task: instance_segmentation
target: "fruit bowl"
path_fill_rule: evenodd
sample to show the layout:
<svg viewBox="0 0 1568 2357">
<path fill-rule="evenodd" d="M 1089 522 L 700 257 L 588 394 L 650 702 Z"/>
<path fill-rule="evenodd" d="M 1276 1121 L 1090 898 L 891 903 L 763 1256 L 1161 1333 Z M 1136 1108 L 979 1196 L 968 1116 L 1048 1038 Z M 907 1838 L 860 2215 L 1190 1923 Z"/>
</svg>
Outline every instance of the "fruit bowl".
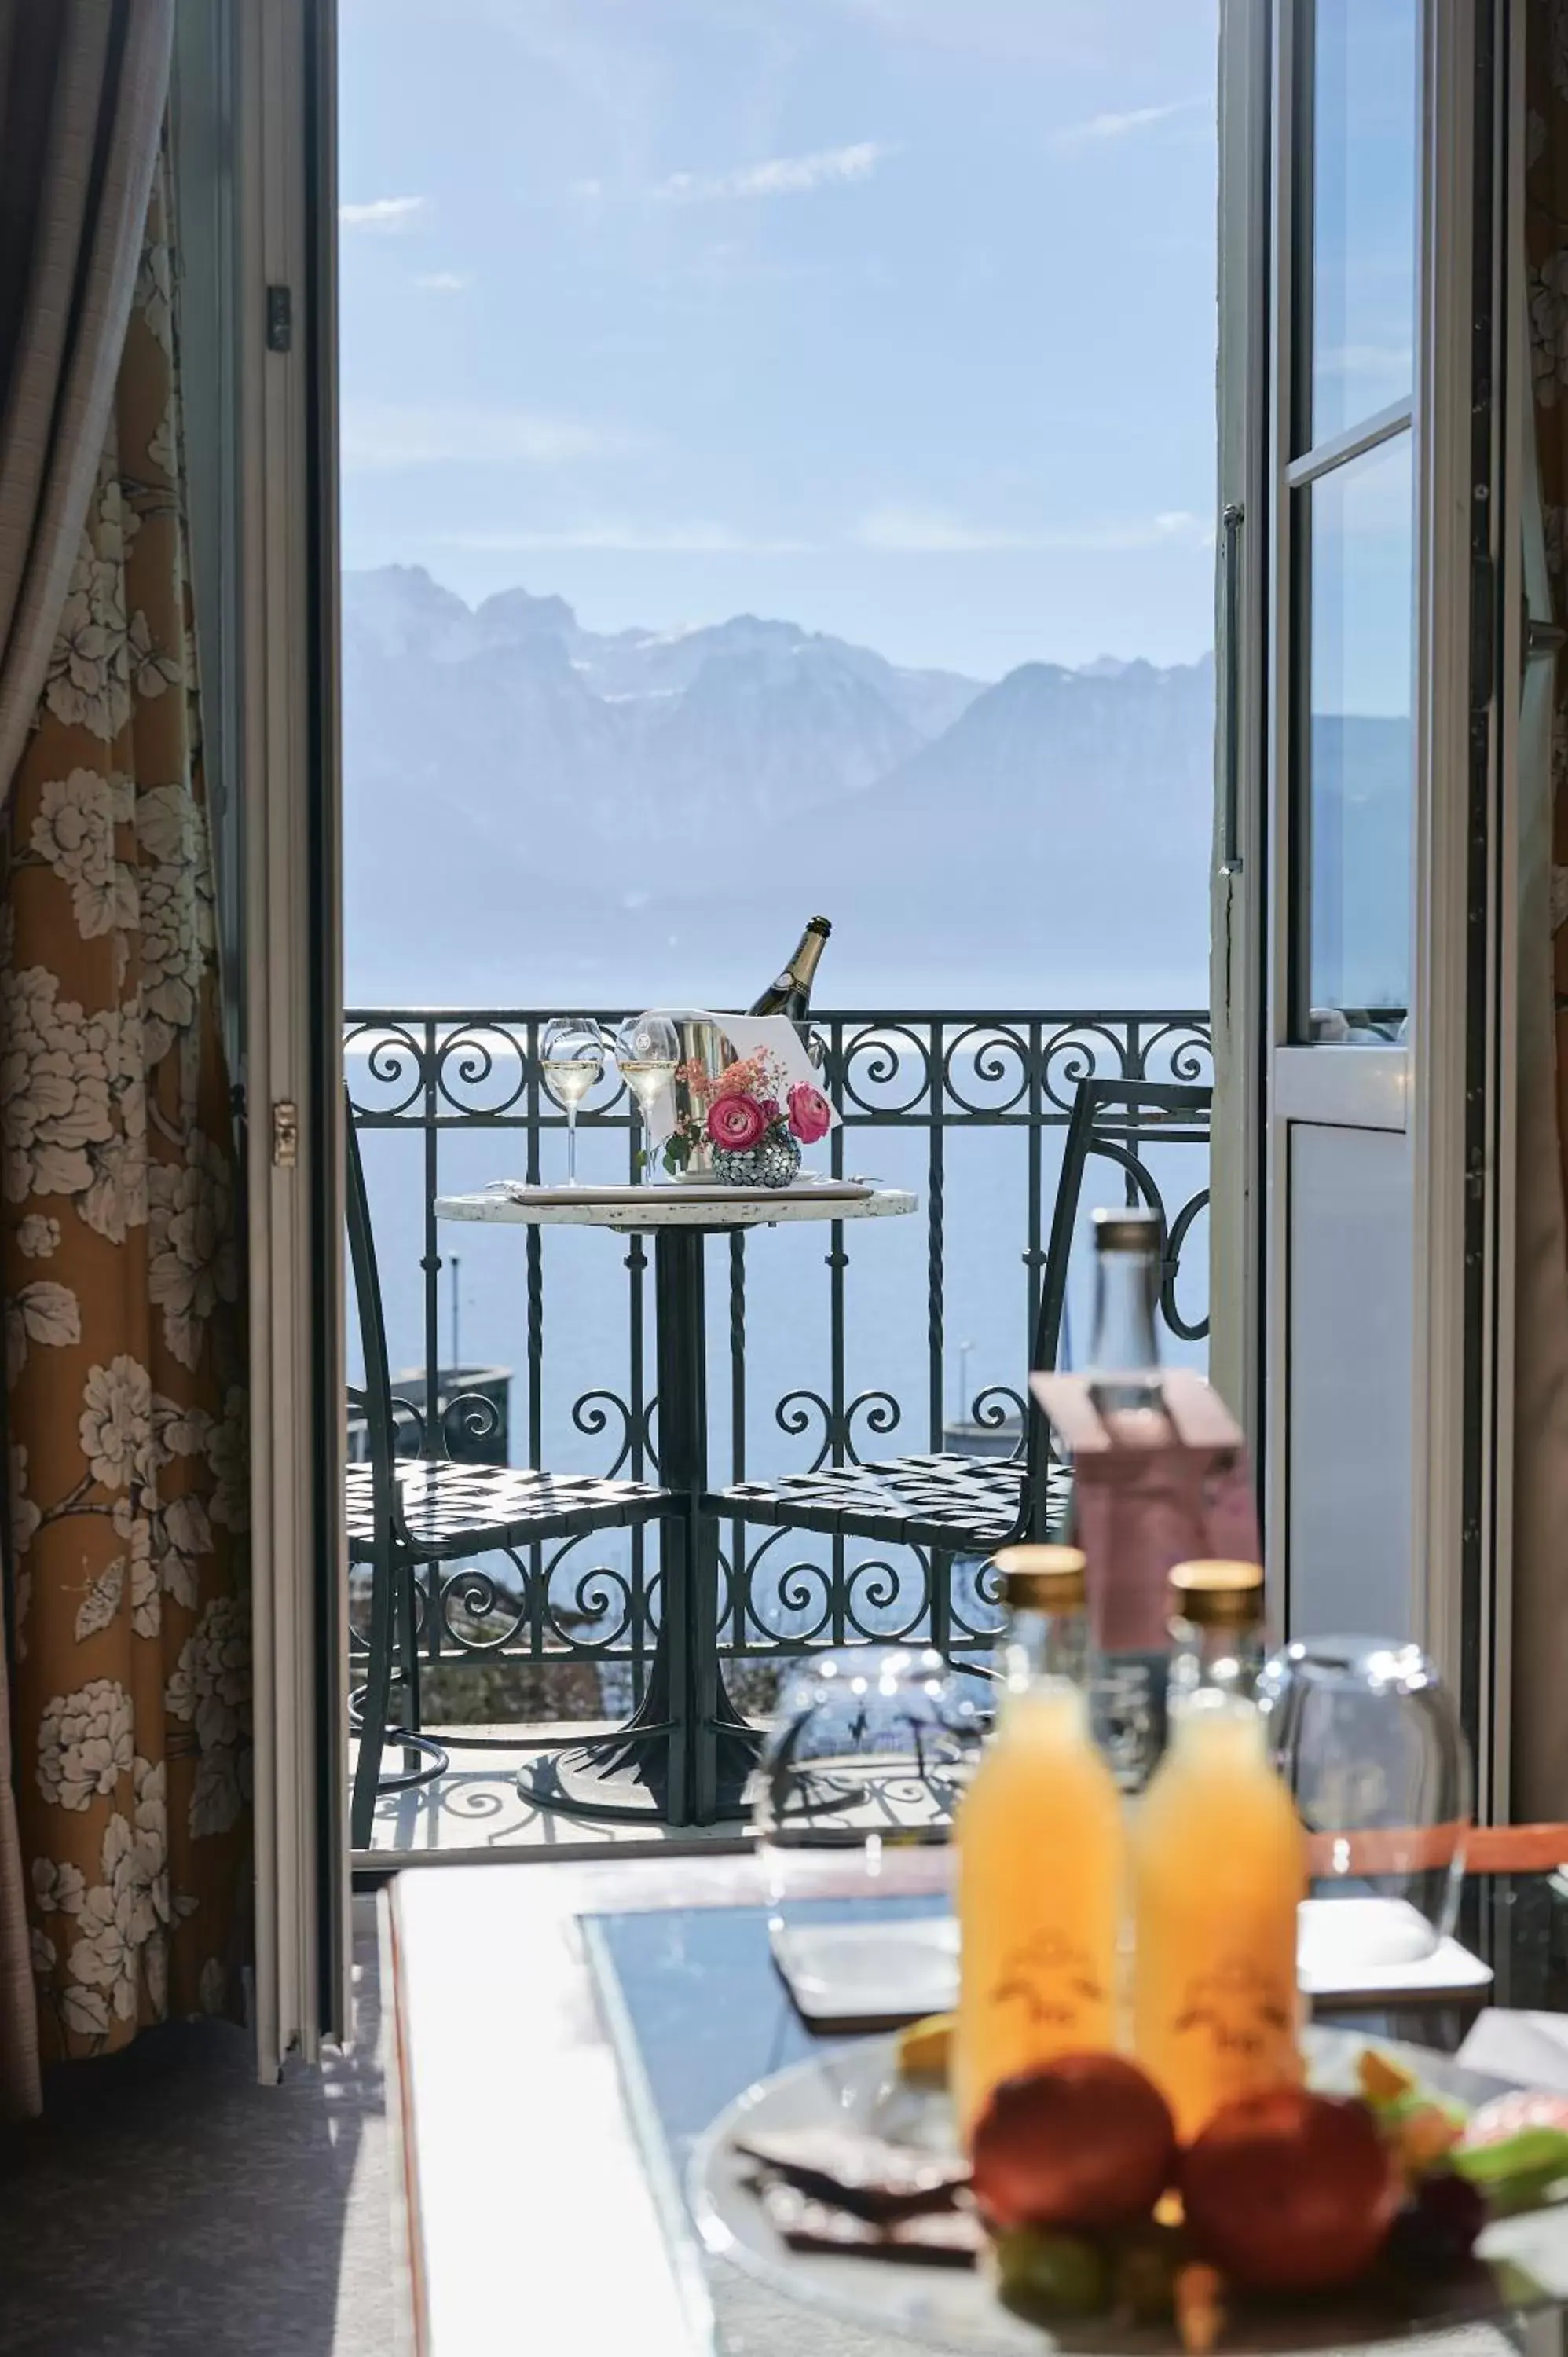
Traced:
<svg viewBox="0 0 1568 2357">
<path fill-rule="evenodd" d="M 957 2267 L 923 2258 L 867 2257 L 841 2251 L 791 2249 L 767 2209 L 738 2145 L 845 2127 L 939 2158 L 954 2141 L 945 2091 L 901 2073 L 897 2038 L 864 2040 L 757 2083 L 714 2121 L 692 2156 L 690 2201 L 706 2248 L 780 2294 L 859 2326 L 978 2357 L 1038 2357 L 1047 2349 L 1125 2352 L 1127 2357 L 1179 2357 L 1181 2342 L 1172 2323 L 1131 2324 L 1104 2315 L 1036 2324 L 1009 2311 L 999 2298 L 993 2266 Z M 1348 2290 L 1309 2298 L 1229 2296 L 1219 2357 L 1376 2346 L 1466 2324 L 1492 2322 L 1568 2301 L 1568 2206 L 1498 2219 L 1486 2228 L 1472 2262 L 1452 2269 L 1381 2268 Z M 1379 2043 L 1380 2051 L 1406 2061 L 1426 2093 L 1473 2108 L 1515 2090 L 1426 2050 Z M 1318 2028 L 1305 2040 L 1312 2084 L 1326 2093 L 1355 2093 L 1364 2038 Z"/>
</svg>

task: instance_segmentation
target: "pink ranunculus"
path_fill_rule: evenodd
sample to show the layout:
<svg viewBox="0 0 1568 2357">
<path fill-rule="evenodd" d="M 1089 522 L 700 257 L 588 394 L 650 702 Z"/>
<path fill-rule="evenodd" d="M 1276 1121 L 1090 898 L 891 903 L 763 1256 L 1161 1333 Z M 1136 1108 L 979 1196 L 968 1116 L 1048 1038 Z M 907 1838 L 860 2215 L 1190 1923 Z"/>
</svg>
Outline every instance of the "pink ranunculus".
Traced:
<svg viewBox="0 0 1568 2357">
<path fill-rule="evenodd" d="M 824 1096 L 812 1084 L 802 1082 L 793 1086 L 789 1092 L 789 1119 L 790 1128 L 797 1138 L 808 1146 L 825 1136 L 831 1125 L 832 1117 L 830 1105 Z"/>
<path fill-rule="evenodd" d="M 757 1100 L 766 1127 L 770 1128 L 784 1119 L 783 1112 L 776 1098 L 764 1098 Z"/>
<path fill-rule="evenodd" d="M 761 1105 L 752 1097 L 731 1093 L 716 1098 L 710 1106 L 706 1117 L 706 1133 L 714 1146 L 732 1151 L 746 1151 L 755 1146 L 764 1134 L 767 1125 Z"/>
</svg>

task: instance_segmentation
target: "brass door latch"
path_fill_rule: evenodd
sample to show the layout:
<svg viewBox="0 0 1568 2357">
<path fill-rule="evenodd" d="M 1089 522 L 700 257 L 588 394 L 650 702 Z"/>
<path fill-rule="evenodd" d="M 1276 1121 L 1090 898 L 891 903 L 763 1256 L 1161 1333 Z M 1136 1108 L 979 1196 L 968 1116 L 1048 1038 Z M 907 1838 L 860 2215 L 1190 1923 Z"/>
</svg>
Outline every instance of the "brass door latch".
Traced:
<svg viewBox="0 0 1568 2357">
<path fill-rule="evenodd" d="M 299 1117 L 296 1104 L 292 1100 L 275 1102 L 272 1108 L 273 1159 L 275 1168 L 292 1169 L 297 1166 L 299 1141 Z"/>
</svg>

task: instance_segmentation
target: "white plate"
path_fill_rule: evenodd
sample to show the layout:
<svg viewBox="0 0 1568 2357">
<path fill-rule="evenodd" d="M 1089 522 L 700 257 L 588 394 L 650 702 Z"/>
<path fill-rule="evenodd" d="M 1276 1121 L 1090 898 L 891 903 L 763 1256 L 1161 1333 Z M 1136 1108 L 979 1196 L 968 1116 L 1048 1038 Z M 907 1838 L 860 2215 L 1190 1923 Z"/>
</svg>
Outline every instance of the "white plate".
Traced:
<svg viewBox="0 0 1568 2357">
<path fill-rule="evenodd" d="M 997 2303 L 985 2273 L 838 2255 L 793 2253 L 771 2228 L 732 2144 L 736 2134 L 845 2125 L 907 2140 L 951 2147 L 945 2098 L 908 2088 L 897 2077 L 895 2040 L 883 2037 L 813 2059 L 753 2086 L 725 2112 L 699 2142 L 691 2163 L 688 2195 L 706 2248 L 783 2295 L 875 2332 L 906 2336 L 972 2357 L 1037 2357 L 1052 2347 L 1128 2352 L 1128 2357 L 1178 2357 L 1175 2333 L 1164 2327 L 1129 2330 L 1090 2324 L 1057 2337 L 1015 2319 Z M 1559 2208 L 1489 2227 L 1480 2247 L 1486 2261 L 1461 2276 L 1410 2287 L 1408 2306 L 1369 2293 L 1294 2311 L 1262 2309 L 1230 2319 L 1221 2357 L 1297 2350 L 1366 2349 L 1568 2299 L 1568 2210 Z M 1464 2069 L 1438 2054 L 1378 2040 L 1380 2050 L 1401 2054 L 1428 2084 L 1475 2104 L 1509 2084 Z M 1307 2034 L 1315 2084 L 1348 2086 L 1363 2040 L 1344 2032 L 1316 2029 Z M 1502 2262 L 1524 2271 L 1536 2287 L 1533 2294 L 1511 2282 L 1506 2298 L 1492 2271 Z"/>
<path fill-rule="evenodd" d="M 880 1921 L 773 1922 L 769 1932 L 771 1953 L 799 2010 L 810 2023 L 854 2029 L 893 2026 L 951 2009 L 957 1998 L 959 1927 L 951 1916 Z"/>
<path fill-rule="evenodd" d="M 799 2010 L 810 2023 L 844 2030 L 890 2027 L 952 2008 L 958 1995 L 958 1930 L 950 1916 L 876 1921 L 777 1923 L 770 1930 L 771 1951 Z M 1299 1911 L 1298 1980 L 1305 1994 L 1321 2007 L 1433 1998 L 1485 1988 L 1492 1980 L 1491 1968 L 1452 1938 L 1433 1946 L 1426 1921 L 1406 1901 L 1384 1898 L 1348 1896 L 1304 1900 Z"/>
</svg>

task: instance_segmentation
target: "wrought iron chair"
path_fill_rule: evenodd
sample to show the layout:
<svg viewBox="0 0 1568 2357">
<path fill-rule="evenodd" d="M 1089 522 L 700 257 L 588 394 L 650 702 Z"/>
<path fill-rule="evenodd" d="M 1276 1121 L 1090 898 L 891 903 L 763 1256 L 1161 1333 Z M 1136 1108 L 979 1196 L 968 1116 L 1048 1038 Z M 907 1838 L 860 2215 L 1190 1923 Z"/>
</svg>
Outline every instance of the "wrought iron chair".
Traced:
<svg viewBox="0 0 1568 2357">
<path fill-rule="evenodd" d="M 944 1557 L 989 1557 L 1005 1544 L 1060 1535 L 1070 1512 L 1070 1474 L 1051 1454 L 1048 1432 L 1026 1403 L 1022 1448 L 1010 1459 L 983 1459 L 951 1452 L 835 1466 L 731 1485 L 713 1501 L 716 1512 L 742 1522 L 785 1526 L 929 1550 L 934 1558 L 930 1591 L 935 1620 L 948 1584 L 935 1575 Z M 1129 1196 L 1156 1210 L 1165 1224 L 1160 1308 L 1170 1329 L 1195 1340 L 1208 1332 L 1207 1318 L 1189 1328 L 1181 1319 L 1175 1289 L 1182 1245 L 1208 1200 L 1208 1187 L 1199 1188 L 1169 1222 L 1155 1182 L 1138 1155 L 1140 1144 L 1208 1144 L 1212 1091 L 1201 1083 L 1093 1078 L 1079 1082 L 1069 1119 L 1035 1329 L 1031 1365 L 1036 1370 L 1055 1369 L 1060 1345 L 1069 1259 L 1089 1157 L 1109 1157 L 1124 1174 Z M 945 1647 L 946 1631 L 933 1624 L 930 1641 Z"/>
<path fill-rule="evenodd" d="M 357 1851 L 370 1848 L 377 1795 L 425 1783 L 450 1766 L 446 1748 L 421 1732 L 419 1684 L 420 1599 L 415 1568 L 496 1548 L 510 1548 L 657 1519 L 670 1510 L 669 1493 L 640 1482 L 453 1462 L 442 1452 L 455 1415 L 469 1437 L 480 1437 L 478 1419 L 495 1419 L 495 1405 L 482 1394 L 460 1394 L 427 1416 L 392 1394 L 379 1277 L 358 1135 L 350 1110 L 347 1121 L 347 1230 L 365 1378 L 363 1390 L 349 1390 L 349 1404 L 363 1418 L 367 1456 L 346 1469 L 349 1564 L 369 1567 L 369 1625 L 358 1652 L 365 1677 L 349 1695 L 350 1727 L 360 1739 L 350 1804 L 351 1845 Z M 399 1455 L 399 1419 L 406 1419 L 419 1438 L 418 1455 Z M 406 1754 L 403 1770 L 383 1772 L 381 1754 L 390 1744 Z M 389 1724 L 393 1684 L 402 1689 L 401 1721 Z"/>
</svg>

